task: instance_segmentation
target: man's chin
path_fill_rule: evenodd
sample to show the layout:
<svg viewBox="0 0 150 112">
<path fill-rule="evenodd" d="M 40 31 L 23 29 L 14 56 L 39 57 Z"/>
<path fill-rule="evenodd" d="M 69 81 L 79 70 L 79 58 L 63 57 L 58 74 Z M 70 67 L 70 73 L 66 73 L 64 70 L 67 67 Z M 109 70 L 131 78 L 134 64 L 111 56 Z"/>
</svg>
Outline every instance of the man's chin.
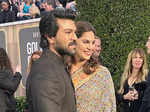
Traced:
<svg viewBox="0 0 150 112">
<path fill-rule="evenodd" d="M 74 49 L 70 49 L 66 50 L 66 55 L 73 56 L 75 53 L 76 51 L 75 47 Z"/>
</svg>

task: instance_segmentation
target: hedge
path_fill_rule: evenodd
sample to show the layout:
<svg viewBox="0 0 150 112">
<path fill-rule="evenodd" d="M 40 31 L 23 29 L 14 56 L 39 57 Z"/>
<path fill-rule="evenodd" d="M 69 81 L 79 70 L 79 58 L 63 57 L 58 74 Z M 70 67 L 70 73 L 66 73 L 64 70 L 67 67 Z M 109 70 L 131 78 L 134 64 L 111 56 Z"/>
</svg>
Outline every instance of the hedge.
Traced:
<svg viewBox="0 0 150 112">
<path fill-rule="evenodd" d="M 107 67 L 110 71 L 112 75 L 116 90 L 117 90 L 118 87 L 120 83 L 120 78 L 123 72 L 124 68 L 127 58 L 128 54 L 132 49 L 137 48 L 141 48 L 145 49 L 145 44 L 149 35 L 150 35 L 150 0 L 76 0 L 77 2 L 77 8 L 79 12 L 79 17 L 78 15 L 77 21 L 79 20 L 83 20 L 91 22 L 96 29 L 97 30 L 97 34 L 100 38 L 102 41 L 102 54 L 101 52 L 100 57 L 102 60 L 102 64 Z M 119 109 L 118 112 L 120 111 Z"/>
<path fill-rule="evenodd" d="M 26 112 L 27 105 L 26 98 L 25 96 L 22 96 L 14 98 L 16 99 L 16 112 Z"/>
</svg>

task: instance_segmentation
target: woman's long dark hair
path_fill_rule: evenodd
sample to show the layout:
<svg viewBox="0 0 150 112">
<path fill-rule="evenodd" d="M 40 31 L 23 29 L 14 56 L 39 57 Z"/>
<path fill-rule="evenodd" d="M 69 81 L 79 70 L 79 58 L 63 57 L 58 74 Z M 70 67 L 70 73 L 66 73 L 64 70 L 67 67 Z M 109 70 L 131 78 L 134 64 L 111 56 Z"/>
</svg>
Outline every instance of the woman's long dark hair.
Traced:
<svg viewBox="0 0 150 112">
<path fill-rule="evenodd" d="M 10 60 L 4 48 L 0 48 L 0 70 L 5 70 L 9 69 L 9 70 L 13 71 Z"/>
<path fill-rule="evenodd" d="M 99 64 L 98 59 L 97 57 L 91 56 L 91 57 L 83 66 L 83 71 L 87 74 L 89 75 L 93 73 L 93 71 L 94 73 L 96 69 Z M 70 72 L 72 64 L 76 61 L 75 60 L 73 56 L 64 55 L 62 56 L 63 58 L 64 64 L 66 65 L 69 71 Z"/>
</svg>

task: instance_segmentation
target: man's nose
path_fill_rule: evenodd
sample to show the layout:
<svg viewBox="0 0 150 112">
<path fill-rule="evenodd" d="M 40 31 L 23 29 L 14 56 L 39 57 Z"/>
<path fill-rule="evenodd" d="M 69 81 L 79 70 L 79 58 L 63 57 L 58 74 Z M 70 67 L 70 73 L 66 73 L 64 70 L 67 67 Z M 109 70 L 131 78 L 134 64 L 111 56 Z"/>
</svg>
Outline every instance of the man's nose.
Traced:
<svg viewBox="0 0 150 112">
<path fill-rule="evenodd" d="M 76 34 L 74 33 L 71 38 L 72 40 L 76 40 L 77 38 Z"/>
</svg>

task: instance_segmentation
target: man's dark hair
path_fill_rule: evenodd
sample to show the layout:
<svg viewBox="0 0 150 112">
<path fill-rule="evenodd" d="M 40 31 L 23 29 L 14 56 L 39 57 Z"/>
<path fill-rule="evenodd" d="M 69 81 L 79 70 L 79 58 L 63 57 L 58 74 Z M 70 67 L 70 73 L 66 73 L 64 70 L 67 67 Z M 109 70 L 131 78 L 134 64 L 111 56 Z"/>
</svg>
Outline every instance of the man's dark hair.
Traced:
<svg viewBox="0 0 150 112">
<path fill-rule="evenodd" d="M 52 11 L 48 12 L 42 17 L 40 21 L 39 28 L 41 36 L 41 38 L 40 47 L 44 49 L 44 48 L 48 48 L 49 47 L 49 43 L 47 39 L 47 37 L 55 37 L 57 33 L 59 26 L 58 26 L 56 18 L 65 19 L 69 19 L 74 20 L 76 15 L 75 14 L 72 10 L 68 9 L 55 9 Z"/>
</svg>

